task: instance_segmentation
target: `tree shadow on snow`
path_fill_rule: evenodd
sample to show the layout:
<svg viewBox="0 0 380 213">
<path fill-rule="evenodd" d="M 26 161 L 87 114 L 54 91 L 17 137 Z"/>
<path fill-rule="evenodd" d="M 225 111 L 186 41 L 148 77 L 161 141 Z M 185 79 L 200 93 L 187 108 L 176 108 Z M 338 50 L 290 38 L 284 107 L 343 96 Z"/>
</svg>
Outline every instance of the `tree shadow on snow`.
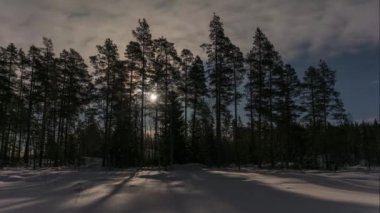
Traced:
<svg viewBox="0 0 380 213">
<path fill-rule="evenodd" d="M 178 169 L 171 171 L 143 171 L 127 176 L 120 180 L 121 175 L 117 173 L 98 172 L 90 173 L 89 179 L 96 180 L 91 186 L 96 186 L 107 181 L 119 180 L 117 184 L 108 185 L 108 193 L 82 207 L 66 207 L 61 204 L 73 197 L 66 196 L 67 190 L 74 189 L 69 187 L 57 187 L 64 183 L 71 186 L 79 181 L 87 181 L 83 179 L 79 180 L 74 176 L 64 182 L 59 182 L 49 185 L 45 189 L 58 188 L 57 190 L 46 191 L 42 194 L 32 188 L 26 190 L 20 189 L 16 191 L 0 191 L 0 199 L 25 198 L 25 206 L 22 201 L 17 201 L 7 204 L 0 204 L 0 212 L 110 212 L 179 212 L 183 213 L 192 212 L 259 212 L 289 212 L 296 213 L 345 212 L 349 213 L 360 212 L 377 212 L 377 207 L 351 203 L 325 200 L 316 198 L 287 191 L 280 190 L 257 181 L 240 176 L 230 176 L 225 174 L 213 173 L 204 169 Z M 283 174 L 269 174 L 281 177 L 291 177 Z M 76 196 L 75 192 L 70 191 L 72 196 Z M 322 181 L 314 184 L 326 184 Z M 343 185 L 338 187 L 347 187 Z"/>
<path fill-rule="evenodd" d="M 378 189 L 372 186 L 367 185 L 362 182 L 354 182 L 351 180 L 365 180 L 365 178 L 350 178 L 338 177 L 336 178 L 321 176 L 317 174 L 310 174 L 310 173 L 279 171 L 281 172 L 261 171 L 259 170 L 254 172 L 257 173 L 280 178 L 290 178 L 299 180 L 306 183 L 314 184 L 320 186 L 342 190 L 362 192 L 375 194 L 379 193 Z"/>
<path fill-rule="evenodd" d="M 123 209 L 129 212 L 209 212 L 303 212 L 349 212 L 377 212 L 376 206 L 369 206 L 351 203 L 325 200 L 276 189 L 256 181 L 248 180 L 242 177 L 232 177 L 221 174 L 217 174 L 211 173 L 206 170 L 190 171 L 179 171 L 141 176 L 139 177 L 161 183 L 164 190 L 157 191 L 139 195 L 128 201 Z M 177 186 L 172 184 L 177 182 Z"/>
</svg>

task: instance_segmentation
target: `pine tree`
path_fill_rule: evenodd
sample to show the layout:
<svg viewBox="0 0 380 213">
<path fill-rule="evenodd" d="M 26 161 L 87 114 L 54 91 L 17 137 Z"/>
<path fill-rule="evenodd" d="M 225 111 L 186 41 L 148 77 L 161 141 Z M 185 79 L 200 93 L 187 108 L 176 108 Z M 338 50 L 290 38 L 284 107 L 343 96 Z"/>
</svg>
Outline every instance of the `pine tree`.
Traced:
<svg viewBox="0 0 380 213">
<path fill-rule="evenodd" d="M 284 66 L 278 66 L 274 71 L 274 76 L 273 82 L 275 90 L 273 102 L 274 108 L 274 112 L 275 122 L 278 132 L 278 142 L 280 142 L 279 147 L 284 147 L 284 150 L 280 150 L 284 155 L 285 161 L 289 163 L 294 152 L 291 147 L 294 147 L 290 144 L 295 140 L 293 132 L 299 116 L 300 110 L 300 106 L 298 105 L 299 97 L 301 90 L 299 81 L 296 73 L 294 69 L 291 65 L 287 64 Z"/>
<path fill-rule="evenodd" d="M 1 48 L 0 51 L 1 62 L 0 73 L 0 80 L 3 86 L 0 89 L 1 98 L 2 98 L 0 105 L 1 108 L 0 113 L 1 113 L 0 118 L 2 118 L 0 124 L 1 138 L 0 155 L 0 159 L 4 159 L 5 163 L 8 161 L 8 153 L 10 146 L 11 135 L 12 127 L 13 122 L 12 121 L 15 115 L 14 110 L 14 105 L 16 97 L 15 91 L 16 77 L 16 69 L 19 62 L 18 53 L 17 49 L 12 42 L 7 48 Z"/>
<path fill-rule="evenodd" d="M 253 150 L 263 146 L 264 134 L 264 127 L 268 126 L 268 122 L 270 127 L 269 140 L 269 152 L 272 166 L 273 166 L 273 159 L 274 155 L 273 150 L 273 140 L 272 135 L 274 127 L 273 124 L 273 71 L 281 62 L 279 54 L 275 51 L 273 46 L 261 30 L 258 27 L 253 38 L 253 44 L 252 48 L 247 56 L 247 62 L 249 66 L 248 81 L 246 85 L 245 85 L 247 93 L 247 104 L 245 108 L 248 113 L 250 118 L 251 138 L 251 157 L 253 161 L 257 157 L 254 153 L 262 155 L 258 150 Z M 253 128 L 255 123 L 257 123 L 257 127 Z M 257 132 L 257 137 L 254 136 Z M 255 138 L 258 140 L 255 143 Z M 257 120 L 255 118 L 257 113 Z"/>
<path fill-rule="evenodd" d="M 170 136 L 169 143 L 166 143 L 168 147 L 169 160 L 168 164 L 171 165 L 174 163 L 185 163 L 187 159 L 186 158 L 186 146 L 184 138 L 184 122 L 182 113 L 183 113 L 181 104 L 177 93 L 173 91 L 169 91 L 168 98 L 170 105 L 170 109 L 168 117 L 168 124 L 169 132 Z"/>
<path fill-rule="evenodd" d="M 163 113 L 163 120 L 162 122 L 164 126 L 163 129 L 162 138 L 165 142 L 170 141 L 170 144 L 174 142 L 172 138 L 174 137 L 171 133 L 169 126 L 170 122 L 169 118 L 170 112 L 171 114 L 169 103 L 169 93 L 176 91 L 179 83 L 179 65 L 180 59 L 178 56 L 173 43 L 167 41 L 165 38 L 162 37 L 154 40 L 154 44 L 155 60 L 156 68 L 155 83 L 157 84 L 158 90 L 163 92 L 163 96 L 164 100 L 162 109 Z M 173 155 L 171 155 L 171 163 L 173 160 Z M 182 143 L 182 141 L 178 141 L 178 143 Z"/>
<path fill-rule="evenodd" d="M 335 71 L 330 69 L 326 63 L 321 60 L 317 68 L 309 67 L 304 76 L 303 89 L 303 106 L 306 111 L 304 115 L 304 120 L 308 122 L 313 128 L 327 128 L 329 121 L 333 121 L 335 116 L 337 119 L 338 117 L 343 118 L 345 117 L 344 108 L 342 102 L 339 98 L 339 93 L 335 89 Z"/>
<path fill-rule="evenodd" d="M 230 51 L 228 56 L 229 58 L 229 64 L 233 71 L 233 84 L 234 96 L 233 94 L 234 100 L 234 110 L 233 131 L 233 140 L 235 152 L 235 163 L 239 166 L 240 166 L 240 162 L 238 160 L 238 150 L 239 150 L 237 138 L 238 132 L 237 133 L 238 112 L 237 114 L 238 103 L 243 95 L 239 91 L 240 84 L 241 85 L 245 75 L 244 60 L 243 54 L 238 47 L 232 44 L 230 44 Z"/>
<path fill-rule="evenodd" d="M 326 129 L 328 122 L 329 118 L 334 119 L 336 118 L 341 120 L 345 120 L 345 112 L 343 104 L 339 97 L 339 93 L 335 89 L 336 78 L 335 75 L 335 71 L 330 69 L 326 62 L 321 59 L 318 66 L 318 70 L 321 76 L 321 80 L 319 83 L 319 88 L 320 96 L 318 100 L 318 108 L 322 112 L 323 118 L 323 124 Z"/>
<path fill-rule="evenodd" d="M 27 74 L 26 72 L 28 64 L 28 59 L 23 50 L 21 48 L 18 52 L 19 58 L 18 71 L 19 69 L 19 76 L 17 84 L 18 93 L 17 108 L 17 118 L 16 137 L 18 141 L 17 144 L 17 155 L 16 159 L 19 160 L 21 159 L 21 153 L 23 141 L 24 139 L 25 125 L 27 121 L 26 108 L 26 99 L 28 90 L 27 87 L 26 82 L 27 78 Z"/>
<path fill-rule="evenodd" d="M 196 156 L 199 149 L 196 144 L 196 139 L 200 137 L 196 135 L 196 127 L 198 122 L 197 120 L 199 108 L 203 101 L 203 98 L 208 96 L 208 90 L 206 84 L 206 79 L 205 72 L 202 61 L 199 56 L 196 56 L 194 61 L 189 72 L 188 79 L 188 85 L 187 89 L 188 97 L 189 102 L 193 111 L 192 117 L 191 134 L 191 141 L 190 145 L 191 149 L 192 160 L 196 161 L 199 160 Z"/>
<path fill-rule="evenodd" d="M 187 122 L 188 116 L 187 110 L 188 108 L 188 87 L 189 81 L 188 79 L 189 71 L 191 68 L 192 64 L 194 60 L 194 57 L 191 51 L 187 49 L 183 49 L 181 53 L 181 69 L 182 73 L 181 80 L 182 78 L 181 84 L 179 88 L 183 94 L 184 110 L 184 124 L 185 140 L 187 143 L 188 129 L 188 120 Z"/>
<path fill-rule="evenodd" d="M 140 163 L 144 165 L 144 108 L 145 104 L 144 103 L 145 93 L 146 87 L 147 73 L 152 70 L 151 62 L 153 58 L 154 53 L 153 52 L 153 44 L 149 26 L 145 19 L 139 20 L 139 25 L 136 29 L 132 31 L 133 36 L 135 37 L 136 41 L 139 45 L 141 54 L 139 58 L 137 58 L 135 62 L 138 68 L 138 70 L 141 80 L 141 85 L 140 90 L 141 88 L 140 109 L 140 146 L 139 151 L 140 159 Z"/>
<path fill-rule="evenodd" d="M 136 100 L 134 94 L 138 85 L 138 81 L 140 70 L 139 63 L 141 59 L 142 54 L 140 44 L 137 42 L 131 41 L 127 46 L 125 51 L 126 65 L 128 72 L 129 80 L 128 78 L 127 88 L 129 96 L 130 97 L 128 97 L 130 105 L 128 106 L 129 110 L 128 114 L 132 119 L 133 104 Z"/>
<path fill-rule="evenodd" d="M 44 47 L 40 49 L 42 54 L 41 63 L 41 69 L 37 70 L 36 75 L 37 81 L 40 83 L 38 89 L 38 93 L 41 94 L 40 101 L 42 104 L 42 118 L 40 138 L 39 145 L 38 150 L 39 148 L 39 165 L 41 168 L 44 155 L 47 133 L 48 123 L 50 107 L 52 88 L 56 85 L 52 81 L 52 77 L 56 71 L 56 66 L 55 62 L 53 44 L 51 40 L 43 37 L 43 43 Z"/>
<path fill-rule="evenodd" d="M 311 133 L 310 137 L 314 146 L 319 148 L 319 154 L 324 156 L 325 168 L 330 169 L 331 155 L 328 150 L 329 145 L 328 128 L 335 118 L 342 119 L 337 122 L 345 121 L 345 114 L 343 104 L 339 98 L 339 94 L 335 89 L 335 71 L 331 70 L 325 62 L 321 60 L 319 64 L 318 68 L 311 67 L 305 72 L 303 85 L 302 98 L 303 98 L 302 105 L 305 110 L 303 118 L 310 127 Z M 317 145 L 317 139 L 323 143 Z M 316 156 L 314 156 L 315 165 L 316 163 Z"/>
<path fill-rule="evenodd" d="M 142 55 L 142 50 L 139 43 L 132 40 L 127 46 L 125 52 L 126 63 L 126 67 L 128 72 L 128 77 L 129 77 L 127 85 L 127 89 L 129 97 L 128 98 L 128 111 L 129 123 L 131 134 L 131 138 L 128 151 L 129 155 L 127 156 L 128 160 L 131 164 L 135 165 L 138 157 L 139 145 L 138 138 L 140 133 L 139 131 L 139 119 L 135 116 L 138 112 L 138 103 L 137 90 L 141 84 L 140 78 L 141 80 L 142 59 L 143 53 Z"/>
<path fill-rule="evenodd" d="M 29 81 L 28 84 L 28 92 L 27 96 L 28 96 L 27 100 L 28 104 L 27 109 L 27 133 L 25 145 L 24 156 L 24 162 L 28 165 L 29 165 L 30 153 L 30 149 L 32 133 L 32 124 L 34 116 L 33 115 L 33 110 L 36 104 L 37 104 L 36 89 L 35 90 L 37 80 L 36 73 L 40 68 L 41 70 L 41 50 L 35 46 L 31 46 L 29 50 L 28 55 L 29 68 L 27 71 L 27 77 Z"/>
<path fill-rule="evenodd" d="M 214 14 L 213 18 L 210 23 L 210 35 L 209 33 L 210 43 L 208 44 L 203 44 L 202 46 L 205 50 L 208 56 L 207 67 L 210 85 L 212 86 L 211 93 L 215 99 L 215 103 L 214 107 L 215 109 L 216 129 L 216 134 L 217 164 L 220 164 L 221 150 L 222 141 L 221 128 L 221 124 L 222 113 L 227 111 L 227 106 L 231 103 L 233 94 L 233 85 L 231 81 L 232 72 L 231 68 L 226 66 L 227 61 L 227 57 L 229 49 L 229 39 L 225 36 L 223 27 L 223 23 L 221 22 L 220 17 Z"/>
<path fill-rule="evenodd" d="M 320 125 L 322 116 L 317 107 L 318 95 L 319 94 L 318 87 L 321 78 L 320 74 L 315 67 L 310 66 L 305 72 L 304 78 L 303 79 L 303 83 L 302 88 L 303 86 L 302 95 L 302 106 L 305 111 L 305 113 L 303 117 L 303 120 L 309 124 L 312 128 L 315 128 Z"/>
<path fill-rule="evenodd" d="M 91 78 L 88 72 L 86 64 L 80 54 L 73 49 L 68 50 L 63 50 L 58 61 L 59 71 L 59 84 L 57 106 L 59 106 L 58 114 L 53 128 L 57 130 L 56 142 L 60 153 L 56 153 L 56 165 L 59 156 L 61 156 L 64 163 L 69 156 L 70 151 L 68 150 L 70 146 L 68 141 L 70 132 L 72 132 L 76 129 L 74 125 L 79 118 L 79 114 L 83 112 L 85 107 L 90 101 L 90 97 L 89 93 L 92 87 Z"/>
<path fill-rule="evenodd" d="M 90 57 L 92 64 L 95 70 L 95 80 L 96 88 L 98 88 L 98 97 L 101 104 L 101 113 L 103 117 L 104 125 L 103 160 L 103 166 L 106 166 L 109 160 L 109 149 L 112 132 L 112 125 L 113 117 L 112 106 L 112 102 L 115 97 L 116 75 L 117 75 L 121 65 L 121 61 L 119 60 L 119 56 L 117 46 L 109 39 L 107 39 L 103 46 L 97 45 L 98 55 Z"/>
</svg>

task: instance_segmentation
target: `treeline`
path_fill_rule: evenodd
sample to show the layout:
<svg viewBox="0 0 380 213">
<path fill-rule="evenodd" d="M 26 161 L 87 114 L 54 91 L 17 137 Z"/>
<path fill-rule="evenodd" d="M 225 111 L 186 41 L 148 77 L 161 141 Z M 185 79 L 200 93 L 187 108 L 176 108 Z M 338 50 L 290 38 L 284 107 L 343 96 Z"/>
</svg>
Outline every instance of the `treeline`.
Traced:
<svg viewBox="0 0 380 213">
<path fill-rule="evenodd" d="M 292 66 L 283 62 L 280 55 L 259 27 L 254 34 L 251 49 L 246 56 L 225 34 L 220 18 L 215 13 L 209 27 L 209 42 L 201 45 L 207 56 L 206 62 L 186 48 L 178 53 L 173 44 L 163 37 L 153 39 L 146 19 L 139 20 L 137 28 L 131 32 L 135 38 L 125 47 L 124 56 L 120 56 L 118 46 L 109 39 L 97 47 L 97 53 L 90 57 L 90 68 L 79 53 L 73 49 L 63 51 L 55 56 L 52 40 L 44 38 L 42 47 L 31 46 L 27 52 L 10 44 L 0 50 L 0 165 L 55 166 L 79 163 L 82 156 L 102 157 L 104 166 L 120 167 L 133 166 L 166 166 L 178 163 L 196 162 L 217 166 L 233 164 L 237 166 L 251 164 L 261 167 L 316 168 L 336 169 L 348 165 L 364 164 L 370 166 L 379 164 L 379 126 L 377 122 L 360 124 L 350 121 L 335 86 L 335 72 L 322 59 L 316 67 L 310 65 L 301 81 Z M 238 108 L 244 102 L 245 115 L 241 117 Z"/>
</svg>

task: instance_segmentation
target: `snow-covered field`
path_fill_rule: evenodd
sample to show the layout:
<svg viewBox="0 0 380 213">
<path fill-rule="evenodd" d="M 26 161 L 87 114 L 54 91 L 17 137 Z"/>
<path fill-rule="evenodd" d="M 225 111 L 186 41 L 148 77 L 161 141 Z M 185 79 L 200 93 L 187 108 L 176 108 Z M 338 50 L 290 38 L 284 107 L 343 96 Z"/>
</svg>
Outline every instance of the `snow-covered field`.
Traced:
<svg viewBox="0 0 380 213">
<path fill-rule="evenodd" d="M 194 166 L 178 166 L 170 171 L 144 170 L 137 171 L 133 169 L 125 170 L 59 170 L 50 169 L 37 171 L 21 169 L 12 169 L 0 170 L 0 213 L 13 212 L 103 212 L 107 213 L 120 212 L 179 212 L 183 213 L 192 212 L 252 212 L 265 213 L 269 212 L 312 213 L 378 212 L 379 208 L 378 185 L 378 173 L 373 172 L 347 171 L 336 172 L 261 170 L 245 169 L 242 173 L 231 170 L 204 169 Z"/>
</svg>

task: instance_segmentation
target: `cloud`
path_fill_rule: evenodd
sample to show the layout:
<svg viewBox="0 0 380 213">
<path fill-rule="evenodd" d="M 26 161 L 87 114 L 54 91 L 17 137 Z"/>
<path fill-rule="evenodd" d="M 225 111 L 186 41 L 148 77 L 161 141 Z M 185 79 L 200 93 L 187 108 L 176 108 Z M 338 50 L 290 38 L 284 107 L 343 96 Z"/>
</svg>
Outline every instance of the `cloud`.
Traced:
<svg viewBox="0 0 380 213">
<path fill-rule="evenodd" d="M 373 85 L 378 85 L 379 84 L 379 80 L 372 80 L 374 81 L 370 81 L 368 84 L 372 86 Z"/>
<path fill-rule="evenodd" d="M 255 27 L 261 27 L 286 60 L 290 60 L 302 56 L 317 58 L 324 56 L 356 51 L 366 46 L 379 46 L 378 0 L 334 0 L 308 1 L 290 0 L 286 1 L 276 0 L 258 1 L 244 0 L 213 0 L 209 1 L 199 0 L 131 0 L 127 1 L 117 0 L 54 0 L 32 0 L 28 1 L 16 0 L 0 0 L 0 23 L 1 29 L 0 46 L 13 42 L 20 47 L 27 48 L 32 44 L 40 44 L 43 36 L 53 38 L 57 52 L 64 48 L 74 48 L 86 57 L 96 53 L 95 46 L 104 42 L 105 38 L 109 37 L 117 43 L 122 54 L 126 44 L 132 39 L 131 30 L 137 27 L 137 19 L 145 17 L 150 25 L 154 37 L 163 36 L 175 43 L 178 49 L 189 48 L 197 54 L 204 55 L 199 45 L 208 41 L 208 25 L 214 11 L 221 16 L 224 23 L 226 34 L 246 53 L 250 48 Z"/>
</svg>

